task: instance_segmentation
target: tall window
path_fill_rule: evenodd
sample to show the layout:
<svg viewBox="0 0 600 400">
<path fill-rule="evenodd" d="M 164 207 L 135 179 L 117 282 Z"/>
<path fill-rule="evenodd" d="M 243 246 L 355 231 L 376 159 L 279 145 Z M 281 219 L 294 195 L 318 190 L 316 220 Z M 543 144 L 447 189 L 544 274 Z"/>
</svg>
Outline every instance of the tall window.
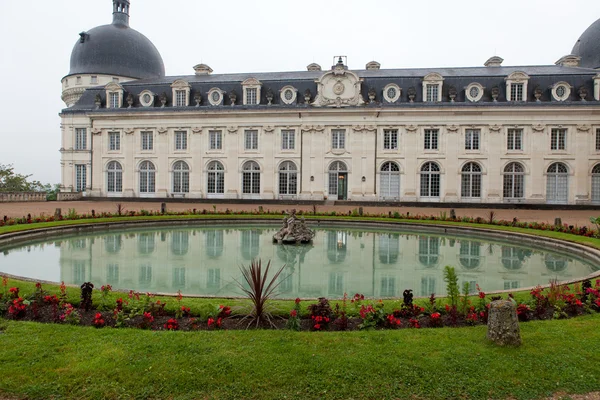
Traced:
<svg viewBox="0 0 600 400">
<path fill-rule="evenodd" d="M 171 236 L 171 249 L 173 254 L 181 256 L 186 254 L 188 252 L 189 244 L 189 232 L 185 231 L 174 231 Z"/>
<path fill-rule="evenodd" d="M 345 130 L 341 129 L 335 129 L 333 130 L 332 131 L 332 149 L 344 149 L 345 147 Z"/>
<path fill-rule="evenodd" d="M 189 193 L 189 167 L 187 163 L 183 161 L 177 161 L 173 167 L 173 193 Z"/>
<path fill-rule="evenodd" d="M 561 204 L 567 203 L 568 199 L 568 170 L 565 164 L 561 163 L 554 163 L 547 169 L 547 183 L 546 198 L 548 203 Z"/>
<path fill-rule="evenodd" d="M 330 166 L 328 176 L 329 180 L 328 191 L 329 195 L 334 196 L 333 198 L 337 198 L 338 194 L 342 194 L 340 190 L 340 178 L 343 177 L 347 178 L 347 174 L 348 170 L 346 164 L 340 161 L 334 161 Z"/>
<path fill-rule="evenodd" d="M 119 281 L 119 264 L 110 263 L 107 267 L 107 283 L 112 284 L 117 284 Z"/>
<path fill-rule="evenodd" d="M 241 230 L 241 253 L 243 258 L 247 260 L 252 260 L 259 256 L 260 252 L 260 240 L 261 230 Z"/>
<path fill-rule="evenodd" d="M 481 177 L 482 173 L 481 168 L 478 164 L 471 162 L 465 165 L 462 170 L 461 175 L 461 197 L 466 198 L 481 198 Z"/>
<path fill-rule="evenodd" d="M 420 196 L 423 197 L 440 197 L 440 170 L 439 165 L 433 162 L 426 162 L 421 169 L 420 180 L 420 189 L 421 187 Z"/>
<path fill-rule="evenodd" d="M 600 151 L 600 128 L 598 128 L 597 130 L 596 128 L 595 141 L 595 147 L 596 151 Z"/>
<path fill-rule="evenodd" d="M 282 140 L 282 150 L 294 150 L 295 148 L 295 131 L 293 130 L 282 130 L 281 134 Z"/>
<path fill-rule="evenodd" d="M 118 92 L 110 92 L 109 95 L 109 102 L 110 108 L 119 108 L 120 104 L 119 105 L 120 93 Z"/>
<path fill-rule="evenodd" d="M 435 265 L 438 263 L 439 255 L 439 245 L 440 241 L 438 237 L 428 236 L 419 236 L 419 262 L 426 267 L 430 267 Z"/>
<path fill-rule="evenodd" d="M 424 149 L 427 150 L 438 150 L 438 137 L 439 131 L 436 129 L 426 129 L 424 132 Z"/>
<path fill-rule="evenodd" d="M 186 281 L 186 268 L 182 267 L 178 268 L 173 268 L 173 287 L 177 288 L 181 288 L 185 287 Z"/>
<path fill-rule="evenodd" d="M 213 258 L 217 258 L 221 256 L 223 252 L 224 244 L 224 230 L 212 230 L 210 231 L 205 231 L 205 247 L 208 257 Z"/>
<path fill-rule="evenodd" d="M 479 267 L 481 258 L 480 254 L 481 244 L 480 242 L 468 241 L 461 241 L 460 245 L 459 256 L 459 261 L 464 268 L 469 269 L 473 269 Z"/>
<path fill-rule="evenodd" d="M 507 165 L 504 170 L 503 189 L 503 197 L 507 199 L 524 198 L 524 178 L 525 172 L 524 168 L 520 163 L 512 162 Z"/>
<path fill-rule="evenodd" d="M 400 195 L 400 168 L 398 164 L 394 162 L 387 162 L 382 165 L 380 172 L 380 196 L 384 199 L 399 199 Z"/>
<path fill-rule="evenodd" d="M 75 166 L 76 178 L 76 185 L 75 190 L 78 192 L 82 192 L 86 191 L 87 168 L 85 164 L 76 164 Z"/>
<path fill-rule="evenodd" d="M 187 150 L 187 132 L 185 131 L 175 131 L 175 150 Z"/>
<path fill-rule="evenodd" d="M 522 83 L 513 83 L 510 85 L 511 95 L 511 101 L 523 101 L 524 99 L 524 84 Z"/>
<path fill-rule="evenodd" d="M 216 161 L 212 161 L 208 166 L 207 177 L 207 194 L 224 194 L 224 167 L 220 162 Z"/>
<path fill-rule="evenodd" d="M 85 128 L 76 128 L 75 146 L 75 150 L 87 150 L 87 129 Z"/>
<path fill-rule="evenodd" d="M 566 146 L 566 138 L 567 130 L 565 129 L 552 129 L 551 132 L 551 150 L 565 150 Z"/>
<path fill-rule="evenodd" d="M 109 140 L 109 151 L 119 151 L 120 149 L 120 133 L 118 132 L 109 132 L 108 136 Z"/>
<path fill-rule="evenodd" d="M 139 177 L 139 186 L 140 193 L 155 193 L 155 167 L 153 163 L 149 161 L 143 161 L 140 166 Z"/>
<path fill-rule="evenodd" d="M 139 283 L 143 285 L 146 284 L 146 285 L 151 283 L 152 281 L 152 266 L 149 264 L 143 264 L 140 266 L 139 275 Z"/>
<path fill-rule="evenodd" d="M 175 91 L 176 95 L 176 107 L 185 107 L 187 104 L 187 91 L 185 90 L 177 90 Z"/>
<path fill-rule="evenodd" d="M 209 132 L 209 146 L 210 150 L 222 150 L 222 132 L 219 130 L 212 130 L 210 131 Z"/>
<path fill-rule="evenodd" d="M 287 161 L 282 163 L 279 169 L 279 195 L 297 195 L 297 177 L 298 173 L 296 165 L 292 161 Z"/>
<path fill-rule="evenodd" d="M 258 148 L 258 131 L 256 130 L 246 130 L 245 133 L 245 149 L 248 150 L 257 150 Z"/>
<path fill-rule="evenodd" d="M 396 130 L 384 130 L 384 149 L 389 150 L 394 150 L 398 149 L 398 131 Z"/>
<path fill-rule="evenodd" d="M 140 233 L 138 237 L 138 250 L 140 254 L 149 254 L 153 252 L 155 248 L 155 238 L 153 233 Z"/>
<path fill-rule="evenodd" d="M 91 76 L 90 79 L 90 83 L 92 84 L 96 84 L 98 83 L 98 79 L 97 76 Z"/>
<path fill-rule="evenodd" d="M 523 150 L 523 129 L 509 129 L 507 135 L 507 150 Z"/>
<path fill-rule="evenodd" d="M 153 150 L 153 133 L 148 131 L 143 131 L 145 132 L 141 132 L 141 149 L 144 150 Z"/>
<path fill-rule="evenodd" d="M 122 192 L 122 169 L 121 164 L 116 161 L 111 161 L 107 167 L 107 192 Z"/>
<path fill-rule="evenodd" d="M 260 194 L 260 167 L 256 162 L 252 161 L 248 161 L 243 165 L 242 180 L 242 194 Z"/>
<path fill-rule="evenodd" d="M 105 244 L 105 251 L 112 254 L 115 254 L 120 252 L 122 243 L 122 236 L 120 235 L 109 235 L 111 236 L 106 236 L 104 240 Z"/>
<path fill-rule="evenodd" d="M 438 95 L 439 85 L 437 84 L 427 84 L 426 89 L 427 87 L 426 96 L 426 101 L 429 102 L 437 102 L 438 100 Z"/>
<path fill-rule="evenodd" d="M 378 235 L 378 251 L 379 259 L 382 264 L 393 264 L 397 262 L 399 254 L 400 246 L 399 242 L 400 238 L 399 234 L 393 234 L 390 233 L 386 234 L 382 234 Z"/>
<path fill-rule="evenodd" d="M 597 164 L 593 167 L 592 172 L 592 182 L 591 199 L 594 204 L 600 204 L 600 164 Z"/>
<path fill-rule="evenodd" d="M 247 88 L 246 91 L 246 104 L 249 105 L 254 105 L 258 104 L 257 94 L 259 89 L 255 88 Z"/>
<path fill-rule="evenodd" d="M 479 150 L 480 148 L 480 130 L 478 129 L 467 129 L 465 132 L 465 150 Z"/>
<path fill-rule="evenodd" d="M 396 296 L 396 284 L 395 277 L 385 276 L 381 278 L 381 285 L 380 296 L 385 297 L 391 297 Z"/>
</svg>

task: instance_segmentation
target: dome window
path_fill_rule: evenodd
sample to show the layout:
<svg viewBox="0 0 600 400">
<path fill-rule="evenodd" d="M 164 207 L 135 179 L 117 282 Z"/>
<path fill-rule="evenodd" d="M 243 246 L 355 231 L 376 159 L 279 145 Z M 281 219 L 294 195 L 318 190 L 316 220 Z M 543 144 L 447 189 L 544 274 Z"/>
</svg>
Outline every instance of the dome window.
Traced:
<svg viewBox="0 0 600 400">
<path fill-rule="evenodd" d="M 208 99 L 211 105 L 216 106 L 223 105 L 223 101 L 225 92 L 218 88 L 213 88 L 209 90 L 208 95 Z"/>
<path fill-rule="evenodd" d="M 556 101 L 566 101 L 569 99 L 571 92 L 571 87 L 568 83 L 564 82 L 559 82 L 555 84 L 554 84 L 552 88 L 552 98 Z"/>
<path fill-rule="evenodd" d="M 385 86 L 383 90 L 383 96 L 385 100 L 389 103 L 393 103 L 398 101 L 400 97 L 401 93 L 401 88 L 396 84 L 391 83 Z"/>
<path fill-rule="evenodd" d="M 284 87 L 280 90 L 280 95 L 281 101 L 285 104 L 289 105 L 295 103 L 297 98 L 297 89 L 294 87 L 289 85 Z"/>
<path fill-rule="evenodd" d="M 483 96 L 484 92 L 484 88 L 481 84 L 477 83 L 472 83 L 466 87 L 465 91 L 465 95 L 467 99 L 471 102 L 477 102 L 481 100 Z"/>
<path fill-rule="evenodd" d="M 149 90 L 145 90 L 140 93 L 139 98 L 140 102 L 143 107 L 150 107 L 154 105 L 155 98 L 155 94 Z"/>
</svg>

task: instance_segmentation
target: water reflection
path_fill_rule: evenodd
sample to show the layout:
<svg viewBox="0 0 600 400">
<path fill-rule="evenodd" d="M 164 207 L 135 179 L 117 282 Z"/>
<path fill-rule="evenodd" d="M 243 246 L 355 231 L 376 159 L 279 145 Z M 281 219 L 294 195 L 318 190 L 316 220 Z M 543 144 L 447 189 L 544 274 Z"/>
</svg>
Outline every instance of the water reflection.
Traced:
<svg viewBox="0 0 600 400">
<path fill-rule="evenodd" d="M 81 235 L 3 251 L 1 271 L 12 274 L 75 284 L 91 281 L 96 285 L 110 284 L 115 288 L 154 292 L 162 292 L 230 296 L 241 294 L 235 281 L 241 278 L 239 267 L 259 257 L 265 261 L 272 260 L 273 269 L 286 265 L 278 280 L 280 293 L 287 298 L 324 296 L 335 297 L 357 293 L 378 297 L 399 297 L 404 289 L 411 288 L 418 296 L 444 295 L 443 265 L 456 266 L 461 286 L 468 281 L 473 291 L 477 283 L 486 291 L 513 289 L 547 283 L 551 279 L 567 280 L 585 276 L 596 270 L 593 266 L 568 255 L 503 243 L 486 242 L 480 238 L 448 237 L 409 232 L 360 231 L 349 229 L 319 229 L 312 246 L 293 246 L 275 245 L 270 241 L 277 228 L 249 226 L 241 228 L 223 227 L 129 230 L 116 233 Z"/>
</svg>

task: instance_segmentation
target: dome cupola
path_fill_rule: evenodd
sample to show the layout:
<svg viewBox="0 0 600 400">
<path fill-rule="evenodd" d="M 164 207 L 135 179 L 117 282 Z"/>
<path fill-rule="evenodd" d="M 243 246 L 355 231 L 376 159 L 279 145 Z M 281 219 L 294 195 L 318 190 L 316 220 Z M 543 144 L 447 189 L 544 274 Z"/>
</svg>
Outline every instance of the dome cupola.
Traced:
<svg viewBox="0 0 600 400">
<path fill-rule="evenodd" d="M 580 66 L 584 68 L 600 69 L 600 19 L 598 19 L 585 30 L 576 43 L 572 50 L 571 54 L 581 57 Z"/>
</svg>

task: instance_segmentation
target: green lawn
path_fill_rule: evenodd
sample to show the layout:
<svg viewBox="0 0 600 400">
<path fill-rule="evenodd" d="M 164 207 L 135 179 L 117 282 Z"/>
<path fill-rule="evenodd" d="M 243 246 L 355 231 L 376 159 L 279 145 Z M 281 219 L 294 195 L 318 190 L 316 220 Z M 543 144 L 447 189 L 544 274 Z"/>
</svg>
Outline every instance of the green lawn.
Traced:
<svg viewBox="0 0 600 400">
<path fill-rule="evenodd" d="M 33 399 L 64 398 L 82 399 L 153 398 L 190 399 L 384 399 L 408 398 L 529 399 L 544 397 L 556 392 L 583 393 L 600 389 L 600 336 L 598 332 L 600 314 L 569 320 L 521 323 L 523 346 L 519 348 L 499 348 L 485 341 L 486 327 L 332 333 L 272 331 L 156 332 L 129 329 L 100 329 L 6 321 L 0 323 L 6 329 L 0 336 L 0 395 Z"/>
</svg>

